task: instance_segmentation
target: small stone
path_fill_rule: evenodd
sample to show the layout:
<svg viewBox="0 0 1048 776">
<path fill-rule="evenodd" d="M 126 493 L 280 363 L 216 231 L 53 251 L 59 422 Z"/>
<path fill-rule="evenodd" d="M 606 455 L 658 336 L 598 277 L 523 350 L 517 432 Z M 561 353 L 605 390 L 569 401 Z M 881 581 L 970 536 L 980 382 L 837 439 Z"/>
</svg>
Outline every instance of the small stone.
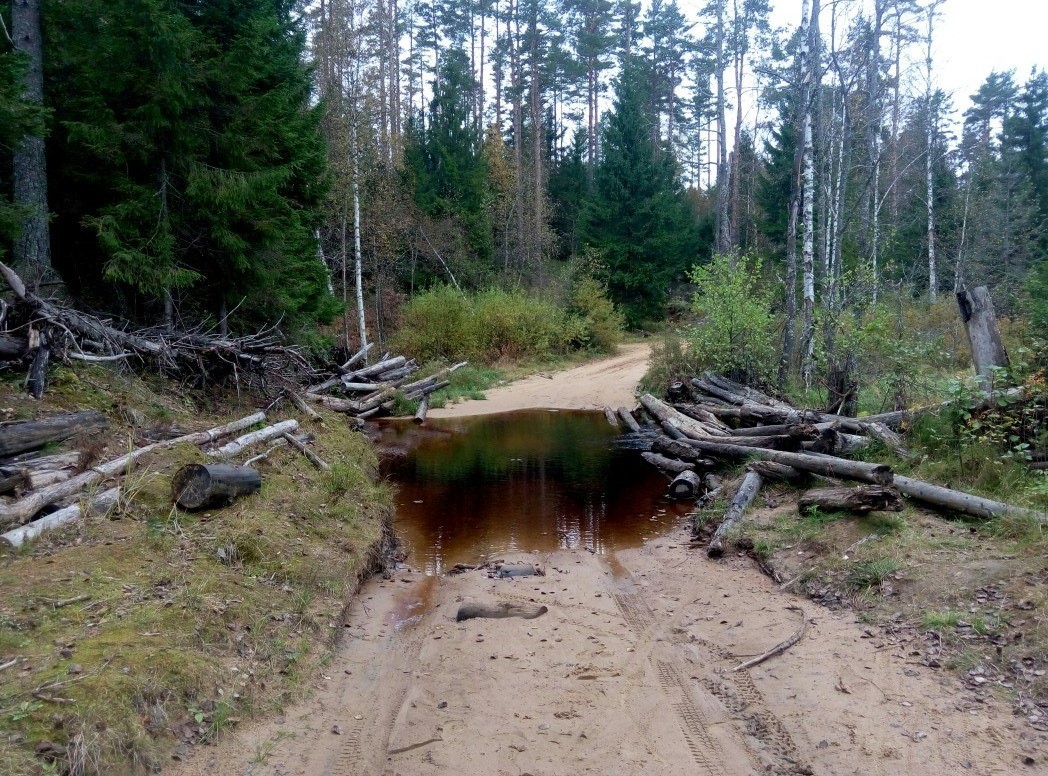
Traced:
<svg viewBox="0 0 1048 776">
<path fill-rule="evenodd" d="M 343 731 L 340 725 L 336 724 L 332 726 L 331 731 L 334 735 L 342 735 Z"/>
<path fill-rule="evenodd" d="M 358 714 L 354 716 L 354 719 L 359 721 L 363 719 L 363 716 L 359 714 Z"/>
<path fill-rule="evenodd" d="M 442 701 L 438 703 L 437 708 L 439 709 L 443 709 L 447 708 L 448 704 L 446 701 Z"/>
<path fill-rule="evenodd" d="M 83 667 L 79 664 L 72 664 L 67 668 L 67 673 L 71 675 L 77 675 L 83 673 Z"/>
</svg>

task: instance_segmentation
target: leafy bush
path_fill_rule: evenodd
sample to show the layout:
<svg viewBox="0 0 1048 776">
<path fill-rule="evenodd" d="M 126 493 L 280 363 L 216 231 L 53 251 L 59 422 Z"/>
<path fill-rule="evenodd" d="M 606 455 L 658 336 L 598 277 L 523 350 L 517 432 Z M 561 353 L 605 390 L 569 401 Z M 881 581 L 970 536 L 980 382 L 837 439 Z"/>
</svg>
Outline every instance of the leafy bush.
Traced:
<svg viewBox="0 0 1048 776">
<path fill-rule="evenodd" d="M 725 374 L 742 382 L 767 381 L 776 365 L 772 305 L 773 289 L 770 283 L 763 282 L 761 260 L 757 257 L 742 257 L 735 255 L 717 255 L 706 265 L 693 267 L 689 276 L 697 288 L 691 307 L 700 319 L 686 334 L 694 357 L 701 368 Z"/>
<path fill-rule="evenodd" d="M 575 349 L 608 350 L 614 346 L 621 330 L 621 321 L 599 284 L 593 281 L 578 284 L 571 311 L 555 303 L 523 292 L 494 289 L 469 294 L 444 286 L 431 289 L 415 297 L 402 308 L 402 323 L 393 338 L 392 347 L 421 360 L 447 359 L 452 360 L 464 358 L 477 363 L 493 363 L 533 358 L 546 358 Z"/>
</svg>

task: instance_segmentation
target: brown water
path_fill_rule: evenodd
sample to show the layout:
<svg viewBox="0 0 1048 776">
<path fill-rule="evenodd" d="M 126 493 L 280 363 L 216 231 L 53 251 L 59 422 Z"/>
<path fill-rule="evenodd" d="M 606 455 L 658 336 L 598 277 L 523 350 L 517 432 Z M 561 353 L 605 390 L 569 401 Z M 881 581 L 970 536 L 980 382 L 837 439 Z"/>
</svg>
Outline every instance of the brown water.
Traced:
<svg viewBox="0 0 1048 776">
<path fill-rule="evenodd" d="M 639 545 L 682 524 L 688 508 L 665 499 L 666 477 L 638 458 L 636 439 L 614 430 L 600 413 L 573 411 L 527 411 L 499 415 L 429 421 L 423 429 L 402 421 L 381 424 L 376 442 L 383 459 L 383 474 L 398 486 L 396 530 L 409 545 L 409 562 L 437 575 L 456 563 L 474 563 L 502 552 L 587 548 L 600 554 Z"/>
</svg>

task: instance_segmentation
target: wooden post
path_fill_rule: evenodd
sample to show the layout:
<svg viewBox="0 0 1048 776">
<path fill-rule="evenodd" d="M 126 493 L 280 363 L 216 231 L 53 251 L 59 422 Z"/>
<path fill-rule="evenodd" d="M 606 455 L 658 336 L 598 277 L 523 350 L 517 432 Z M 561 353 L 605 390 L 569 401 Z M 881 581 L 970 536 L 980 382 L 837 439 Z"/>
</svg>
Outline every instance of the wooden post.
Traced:
<svg viewBox="0 0 1048 776">
<path fill-rule="evenodd" d="M 996 367 L 1008 367 L 1009 360 L 1001 338 L 992 301 L 987 286 L 980 286 L 970 291 L 963 289 L 956 294 L 961 317 L 965 325 L 971 349 L 975 370 L 987 388 L 992 378 L 992 369 Z"/>
</svg>

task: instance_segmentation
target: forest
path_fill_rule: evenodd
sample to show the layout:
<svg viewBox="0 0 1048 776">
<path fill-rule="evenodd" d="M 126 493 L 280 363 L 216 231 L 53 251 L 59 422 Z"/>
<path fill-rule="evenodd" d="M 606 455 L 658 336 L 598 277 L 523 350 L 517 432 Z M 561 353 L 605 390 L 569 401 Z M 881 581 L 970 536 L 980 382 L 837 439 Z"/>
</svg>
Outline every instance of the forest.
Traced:
<svg viewBox="0 0 1048 776">
<path fill-rule="evenodd" d="M 49 290 L 59 288 L 86 307 L 141 326 L 210 326 L 244 332 L 277 322 L 292 338 L 346 350 L 391 337 L 408 299 L 446 285 L 467 293 L 500 289 L 589 316 L 606 292 L 631 328 L 646 328 L 688 310 L 693 268 L 722 256 L 768 291 L 778 380 L 846 381 L 854 324 L 902 300 L 933 302 L 968 284 L 991 286 L 1000 312 L 1027 315 L 1044 331 L 1047 270 L 1043 221 L 1048 213 L 1048 74 L 991 71 L 961 116 L 937 85 L 933 46 L 941 1 L 801 2 L 794 25 L 775 29 L 768 0 L 714 0 L 698 8 L 623 0 L 323 0 L 93 1 L 27 0 L 12 4 L 1 94 L 4 196 L 0 223 L 13 266 Z M 593 340 L 584 330 L 566 347 Z"/>
</svg>

